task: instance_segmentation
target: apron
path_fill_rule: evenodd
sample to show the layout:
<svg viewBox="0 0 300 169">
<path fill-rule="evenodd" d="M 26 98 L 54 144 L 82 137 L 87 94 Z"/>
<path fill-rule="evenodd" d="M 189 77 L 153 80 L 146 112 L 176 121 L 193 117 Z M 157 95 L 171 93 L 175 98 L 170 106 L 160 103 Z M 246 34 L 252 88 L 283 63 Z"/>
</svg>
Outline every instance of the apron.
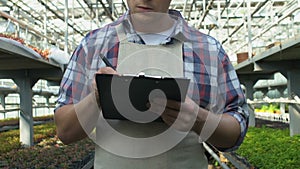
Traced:
<svg viewBox="0 0 300 169">
<path fill-rule="evenodd" d="M 120 42 L 119 49 L 117 71 L 120 74 L 132 74 L 136 75 L 142 72 L 146 75 L 177 77 L 183 77 L 183 67 L 182 42 L 174 40 L 174 43 L 165 45 L 145 45 L 128 42 L 127 38 L 124 32 L 122 24 L 117 26 L 117 31 Z M 95 158 L 94 165 L 96 169 L 143 169 L 147 168 L 156 169 L 207 169 L 208 165 L 207 159 L 204 153 L 203 145 L 199 143 L 197 134 L 193 132 L 189 132 L 176 146 L 165 152 L 152 157 L 140 158 L 129 158 L 116 155 L 105 150 L 100 146 L 96 145 Z M 125 135 L 137 138 L 148 138 L 164 131 L 169 128 L 165 123 L 159 122 L 154 122 L 143 124 L 131 123 L 130 121 L 112 120 L 106 120 L 114 129 Z M 109 135 L 102 135 L 108 142 L 113 142 L 113 138 L 109 139 Z M 101 136 L 97 131 L 101 128 L 97 125 L 96 129 L 97 134 L 97 138 Z"/>
</svg>

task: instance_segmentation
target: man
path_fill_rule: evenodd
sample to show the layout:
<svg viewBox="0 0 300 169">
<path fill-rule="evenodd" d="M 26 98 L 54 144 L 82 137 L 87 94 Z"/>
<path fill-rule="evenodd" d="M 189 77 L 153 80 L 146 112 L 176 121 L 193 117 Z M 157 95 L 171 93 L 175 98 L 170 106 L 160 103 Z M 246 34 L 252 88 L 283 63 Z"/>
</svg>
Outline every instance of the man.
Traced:
<svg viewBox="0 0 300 169">
<path fill-rule="evenodd" d="M 201 142 L 205 141 L 222 151 L 230 151 L 236 149 L 241 144 L 247 130 L 248 114 L 244 96 L 235 72 L 227 56 L 219 43 L 214 39 L 188 26 L 178 11 L 168 9 L 172 0 L 127 0 L 129 10 L 115 22 L 104 27 L 90 32 L 83 40 L 74 53 L 62 80 L 58 106 L 55 112 L 55 119 L 58 137 L 66 144 L 82 139 L 88 135 L 96 140 L 95 168 L 203 168 L 207 168 L 207 162 Z M 144 124 L 131 123 L 130 120 L 113 120 L 103 119 L 97 89 L 94 78 L 94 74 L 137 74 L 141 72 L 152 75 L 179 77 L 185 77 L 191 80 L 186 99 L 183 103 L 156 98 L 151 102 L 150 111 L 161 115 L 164 122 L 155 122 Z M 102 57 L 107 58 L 114 68 L 105 66 Z M 90 134 L 96 126 L 96 136 Z M 155 135 L 160 139 L 153 141 Z M 100 53 L 104 56 L 99 57 Z"/>
</svg>

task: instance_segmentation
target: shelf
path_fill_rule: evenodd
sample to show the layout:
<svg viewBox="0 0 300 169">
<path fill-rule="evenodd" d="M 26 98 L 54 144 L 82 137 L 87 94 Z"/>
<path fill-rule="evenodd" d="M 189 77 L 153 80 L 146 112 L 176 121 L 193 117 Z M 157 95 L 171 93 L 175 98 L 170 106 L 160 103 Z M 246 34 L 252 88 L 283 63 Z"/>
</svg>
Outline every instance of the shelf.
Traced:
<svg viewBox="0 0 300 169">
<path fill-rule="evenodd" d="M 21 76 L 26 71 L 27 74 L 32 77 L 46 79 L 44 80 L 60 81 L 63 74 L 62 65 L 55 64 L 48 61 L 40 57 L 39 58 L 31 52 L 24 47 L 6 41 L 0 40 L 0 79 L 8 78 L 12 78 L 12 76 Z"/>
</svg>

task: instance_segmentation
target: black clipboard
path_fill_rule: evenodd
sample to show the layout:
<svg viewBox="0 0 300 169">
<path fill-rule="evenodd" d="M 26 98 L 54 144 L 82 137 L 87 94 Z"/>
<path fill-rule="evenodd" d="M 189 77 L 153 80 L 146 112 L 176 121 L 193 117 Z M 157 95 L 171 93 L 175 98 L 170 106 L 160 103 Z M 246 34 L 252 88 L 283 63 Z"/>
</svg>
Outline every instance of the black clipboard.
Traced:
<svg viewBox="0 0 300 169">
<path fill-rule="evenodd" d="M 103 117 L 107 119 L 131 120 L 131 121 L 146 123 L 146 121 L 154 117 L 145 117 L 149 115 L 148 111 L 147 103 L 149 103 L 149 94 L 155 97 L 159 96 L 163 93 L 166 98 L 173 100 L 180 101 L 184 101 L 186 96 L 190 80 L 186 78 L 155 77 L 151 76 L 140 76 L 122 75 L 100 74 L 96 74 L 96 83 L 98 90 L 100 103 L 102 110 Z M 157 117 L 149 121 L 162 121 L 158 115 L 156 115 Z M 132 117 L 136 119 L 132 120 Z"/>
</svg>

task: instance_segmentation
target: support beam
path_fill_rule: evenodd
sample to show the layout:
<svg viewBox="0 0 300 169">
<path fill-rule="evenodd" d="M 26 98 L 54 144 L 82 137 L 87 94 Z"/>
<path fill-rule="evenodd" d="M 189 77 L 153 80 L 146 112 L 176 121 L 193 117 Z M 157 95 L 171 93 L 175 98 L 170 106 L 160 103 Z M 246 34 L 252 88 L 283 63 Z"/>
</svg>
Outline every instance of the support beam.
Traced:
<svg viewBox="0 0 300 169">
<path fill-rule="evenodd" d="M 64 51 L 67 55 L 68 51 L 68 37 L 69 39 L 68 35 L 69 36 L 68 32 L 69 34 L 68 29 L 69 31 L 68 27 L 69 19 L 68 12 L 69 14 L 68 0 L 65 0 L 65 4 L 64 15 L 64 20 L 66 29 L 65 30 L 65 42 Z"/>
<path fill-rule="evenodd" d="M 10 79 L 11 77 L 16 78 L 20 78 L 24 77 L 24 74 L 29 77 L 34 78 L 43 79 L 51 81 L 56 82 L 58 85 L 63 74 L 63 70 L 51 68 L 52 67 L 48 67 L 46 68 L 37 69 L 29 70 L 25 69 L 13 70 L 1 70 L 0 73 L 0 79 Z M 25 72 L 27 73 L 24 73 Z"/>
<path fill-rule="evenodd" d="M 203 13 L 201 18 L 199 20 L 198 29 L 200 29 L 202 24 L 209 12 L 212 6 L 213 6 L 214 0 L 209 1 L 211 2 L 206 6 L 207 7 L 203 9 L 205 9 L 204 13 Z M 205 3 L 204 1 L 203 3 Z"/>
<path fill-rule="evenodd" d="M 243 21 L 239 26 L 237 26 L 233 32 L 227 37 L 229 38 L 226 38 L 226 39 L 222 41 L 222 45 L 223 44 L 228 41 L 230 37 L 231 37 L 239 30 L 243 27 L 244 23 Z M 251 18 L 253 18 L 253 17 L 266 3 L 270 0 L 266 0 L 263 2 L 258 6 L 257 7 L 251 14 Z"/>
<path fill-rule="evenodd" d="M 274 79 L 274 74 L 238 74 L 238 77 L 241 83 L 242 84 L 246 83 L 248 81 L 252 81 L 254 85 L 258 80 L 265 79 Z"/>
<path fill-rule="evenodd" d="M 240 81 L 245 87 L 246 88 L 245 93 L 247 99 L 253 100 L 254 89 L 253 89 L 256 82 L 260 79 L 274 79 L 274 74 L 270 75 L 271 74 L 264 74 L 254 75 L 250 75 L 244 74 L 246 75 L 241 74 L 237 75 L 239 76 Z M 250 115 L 249 117 L 249 121 L 248 125 L 251 126 L 255 126 L 255 118 L 254 109 L 249 103 L 248 106 L 248 111 Z"/>
<path fill-rule="evenodd" d="M 92 5 L 86 0 L 84 0 L 84 2 L 88 7 L 90 9 L 90 13 L 87 12 L 83 6 L 82 6 L 80 1 L 78 0 L 77 1 L 88 15 L 90 15 L 91 19 L 92 19 L 96 16 L 96 12 L 94 10 Z"/>
<path fill-rule="evenodd" d="M 248 33 L 248 58 L 252 58 L 253 49 L 252 46 L 252 24 L 251 26 L 252 22 L 251 9 L 251 1 L 247 1 L 247 9 L 248 13 L 247 18 L 247 28 L 246 26 Z"/>
<path fill-rule="evenodd" d="M 37 1 L 41 3 L 41 4 L 47 8 L 47 10 L 54 14 L 55 16 L 64 22 L 64 17 L 61 16 L 53 10 L 45 3 L 41 0 L 39 0 Z M 74 26 L 69 23 L 68 22 L 68 26 L 72 27 L 74 30 L 75 31 L 79 34 L 83 36 L 85 36 L 85 35 L 82 30 L 79 30 L 74 27 Z"/>
<path fill-rule="evenodd" d="M 50 113 L 50 97 L 52 96 L 45 96 L 46 102 L 46 106 L 48 106 L 48 113 Z"/>
<path fill-rule="evenodd" d="M 267 62 L 263 63 L 259 63 L 255 62 L 253 64 L 254 68 L 253 71 L 255 72 L 264 71 L 275 72 L 276 70 L 273 64 L 271 64 Z"/>
<path fill-rule="evenodd" d="M 279 86 L 281 87 L 277 87 L 277 88 L 280 93 L 280 97 L 284 98 L 284 91 L 286 90 L 286 86 Z M 281 114 L 285 114 L 286 110 L 285 112 L 285 107 L 286 103 L 280 103 L 280 110 Z"/>
<path fill-rule="evenodd" d="M 106 6 L 104 2 L 101 0 L 97 0 L 97 2 L 101 2 L 99 3 L 103 6 L 102 7 L 104 10 L 107 16 L 113 21 L 115 20 L 112 15 L 110 11 Z"/>
<path fill-rule="evenodd" d="M 292 99 L 296 96 L 300 97 L 300 90 L 299 86 L 300 82 L 300 71 L 299 69 L 297 70 L 289 70 L 287 74 L 288 74 L 287 81 L 288 79 L 288 94 L 291 99 Z M 300 134 L 300 105 L 296 104 L 291 104 L 289 105 L 290 123 L 290 134 L 291 136 Z"/>
<path fill-rule="evenodd" d="M 187 4 L 188 0 L 185 0 L 183 10 L 183 17 L 185 17 L 186 13 Z"/>
<path fill-rule="evenodd" d="M 245 81 L 244 80 L 244 84 L 246 88 L 245 90 L 245 94 L 247 99 L 253 100 L 253 94 L 254 92 L 253 87 L 255 83 L 253 81 L 249 80 Z M 249 103 L 248 106 L 248 111 L 250 115 L 249 118 L 249 126 L 253 126 L 254 128 L 255 124 L 255 118 L 254 109 Z"/>
<path fill-rule="evenodd" d="M 6 116 L 5 108 L 6 110 L 5 105 L 6 107 L 5 102 L 5 94 L 1 94 L 0 96 L 1 102 L 1 106 L 3 107 L 4 111 L 4 118 L 5 120 Z"/>
<path fill-rule="evenodd" d="M 20 124 L 19 122 L 20 130 L 20 142 L 25 146 L 30 147 L 28 146 L 33 146 L 33 124 L 32 105 L 32 96 L 33 96 L 32 92 L 32 88 L 37 81 L 39 79 L 34 79 L 29 77 L 25 75 L 25 76 L 21 78 L 17 78 L 13 79 L 20 89 L 20 120 L 19 118 Z"/>
<path fill-rule="evenodd" d="M 298 69 L 298 67 L 300 63 L 300 61 L 295 59 L 296 60 L 285 60 L 278 58 L 278 61 L 266 61 L 254 62 L 253 69 L 256 72 L 279 72 L 285 76 L 287 76 L 287 70 L 292 69 Z M 287 53 L 283 56 L 280 57 L 283 57 L 288 56 L 292 54 L 293 53 Z"/>
</svg>

